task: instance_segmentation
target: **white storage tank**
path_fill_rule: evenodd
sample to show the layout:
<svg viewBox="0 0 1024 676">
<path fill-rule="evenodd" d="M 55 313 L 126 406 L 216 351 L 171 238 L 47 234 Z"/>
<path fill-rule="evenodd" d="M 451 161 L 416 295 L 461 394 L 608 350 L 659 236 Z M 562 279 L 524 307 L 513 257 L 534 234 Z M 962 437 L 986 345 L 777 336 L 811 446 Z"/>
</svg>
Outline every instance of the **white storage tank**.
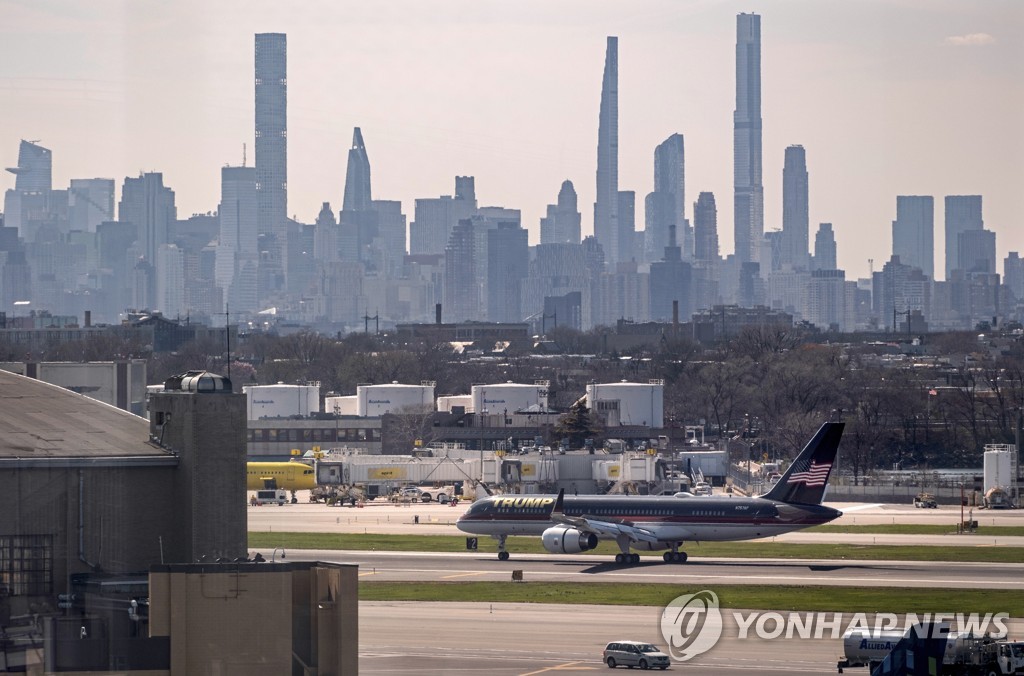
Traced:
<svg viewBox="0 0 1024 676">
<path fill-rule="evenodd" d="M 663 411 L 663 394 L 664 386 L 662 381 L 647 383 L 634 383 L 623 381 L 618 383 L 590 384 L 586 386 L 586 404 L 591 411 L 606 420 L 606 424 L 610 427 L 622 425 L 641 426 L 660 428 L 664 426 Z"/>
<path fill-rule="evenodd" d="M 356 394 L 357 402 L 356 415 L 363 417 L 376 417 L 389 413 L 408 413 L 430 411 L 434 411 L 434 387 L 430 385 L 408 385 L 395 383 L 384 385 L 358 385 Z"/>
<path fill-rule="evenodd" d="M 473 413 L 473 399 L 471 395 L 449 395 L 437 397 L 437 411 L 442 412 L 451 413 L 454 407 L 463 407 L 465 413 Z"/>
<path fill-rule="evenodd" d="M 325 397 L 324 404 L 324 412 L 329 414 L 354 416 L 357 415 L 357 395 L 342 396 Z"/>
<path fill-rule="evenodd" d="M 1000 445 L 993 449 L 993 445 L 987 445 L 984 454 L 983 469 L 984 489 L 986 493 L 993 488 L 1008 488 L 1013 485 L 1013 459 L 1016 447 Z"/>
<path fill-rule="evenodd" d="M 275 385 L 257 386 L 248 386 L 243 388 L 247 401 L 247 413 L 249 421 L 263 418 L 289 417 L 297 415 L 306 416 L 320 411 L 320 398 L 319 385 L 288 385 L 279 383 Z"/>
<path fill-rule="evenodd" d="M 475 385 L 471 388 L 472 405 L 475 413 L 501 414 L 505 413 L 509 414 L 524 410 L 547 411 L 548 388 L 546 385 L 530 384 L 519 384 L 508 382 L 503 384 Z"/>
</svg>

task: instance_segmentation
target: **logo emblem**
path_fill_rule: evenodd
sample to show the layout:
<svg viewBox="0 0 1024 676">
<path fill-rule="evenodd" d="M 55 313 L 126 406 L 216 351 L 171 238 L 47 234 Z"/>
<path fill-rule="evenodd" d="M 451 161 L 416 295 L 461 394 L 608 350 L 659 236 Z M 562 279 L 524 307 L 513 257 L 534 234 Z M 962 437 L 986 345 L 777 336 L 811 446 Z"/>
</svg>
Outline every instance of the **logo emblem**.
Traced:
<svg viewBox="0 0 1024 676">
<path fill-rule="evenodd" d="M 668 651 L 672 658 L 684 662 L 708 651 L 716 644 L 722 635 L 723 625 L 717 594 L 709 590 L 703 590 L 693 594 L 682 595 L 672 600 L 664 609 L 661 619 L 661 632 L 668 646 Z"/>
</svg>

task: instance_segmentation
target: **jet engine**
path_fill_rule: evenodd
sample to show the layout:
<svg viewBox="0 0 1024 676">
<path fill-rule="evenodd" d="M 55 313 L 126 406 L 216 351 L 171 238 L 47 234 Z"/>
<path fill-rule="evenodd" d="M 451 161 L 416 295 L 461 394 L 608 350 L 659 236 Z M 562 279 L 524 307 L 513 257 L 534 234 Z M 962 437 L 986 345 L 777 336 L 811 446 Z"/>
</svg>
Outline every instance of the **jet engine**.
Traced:
<svg viewBox="0 0 1024 676">
<path fill-rule="evenodd" d="M 592 533 L 585 533 L 577 529 L 565 526 L 555 526 L 544 531 L 542 535 L 542 542 L 545 550 L 551 553 L 567 553 L 574 554 L 594 549 L 598 543 L 598 537 Z"/>
</svg>

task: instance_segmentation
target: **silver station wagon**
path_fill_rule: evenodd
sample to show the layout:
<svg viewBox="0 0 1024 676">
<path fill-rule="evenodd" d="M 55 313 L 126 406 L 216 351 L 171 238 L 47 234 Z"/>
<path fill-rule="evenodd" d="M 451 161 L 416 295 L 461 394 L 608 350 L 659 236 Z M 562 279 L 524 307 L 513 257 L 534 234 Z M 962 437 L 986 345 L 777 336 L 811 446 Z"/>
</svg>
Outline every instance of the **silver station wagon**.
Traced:
<svg viewBox="0 0 1024 676">
<path fill-rule="evenodd" d="M 608 644 L 603 652 L 602 660 L 610 669 L 618 666 L 637 667 L 644 670 L 652 668 L 667 669 L 670 664 L 670 659 L 668 655 L 662 652 L 655 646 L 649 643 L 634 641 L 616 641 Z"/>
</svg>

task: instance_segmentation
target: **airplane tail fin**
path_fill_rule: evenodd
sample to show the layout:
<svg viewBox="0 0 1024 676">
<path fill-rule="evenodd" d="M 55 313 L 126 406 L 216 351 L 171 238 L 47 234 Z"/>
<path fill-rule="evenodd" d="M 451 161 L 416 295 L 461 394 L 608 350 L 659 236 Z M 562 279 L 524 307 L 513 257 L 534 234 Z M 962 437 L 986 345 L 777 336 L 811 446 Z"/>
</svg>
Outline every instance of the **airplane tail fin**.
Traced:
<svg viewBox="0 0 1024 676">
<path fill-rule="evenodd" d="M 552 516 L 562 516 L 564 510 L 563 506 L 564 502 L 564 498 L 565 488 L 560 489 L 554 505 L 551 512 Z"/>
<path fill-rule="evenodd" d="M 781 502 L 803 504 L 821 504 L 829 477 L 833 467 L 844 426 L 842 422 L 824 424 L 807 444 L 775 486 L 761 497 Z"/>
</svg>

